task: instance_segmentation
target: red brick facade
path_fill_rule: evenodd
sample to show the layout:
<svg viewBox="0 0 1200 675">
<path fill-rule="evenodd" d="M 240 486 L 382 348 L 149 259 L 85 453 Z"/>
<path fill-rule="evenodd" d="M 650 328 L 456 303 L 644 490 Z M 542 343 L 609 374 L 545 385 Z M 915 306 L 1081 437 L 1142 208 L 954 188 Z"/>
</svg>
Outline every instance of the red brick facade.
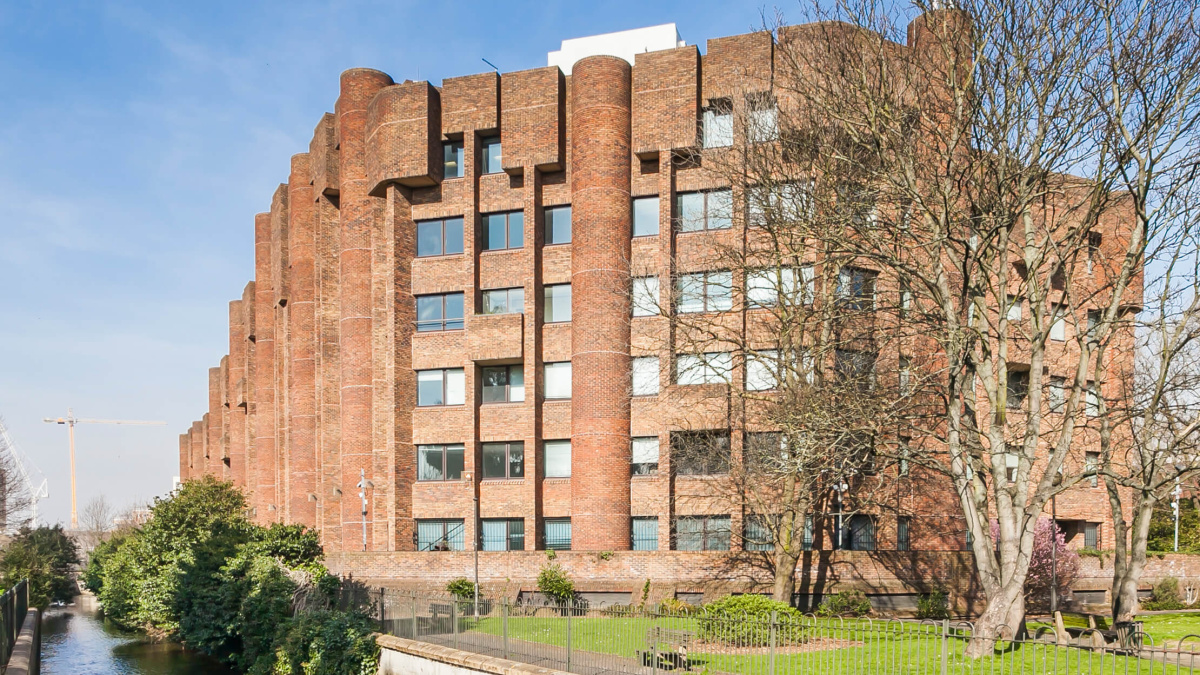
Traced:
<svg viewBox="0 0 1200 675">
<path fill-rule="evenodd" d="M 630 318 L 630 269 L 650 270 L 668 290 L 675 264 L 707 245 L 702 237 L 676 233 L 671 221 L 676 192 L 722 187 L 717 177 L 671 158 L 695 150 L 702 102 L 722 98 L 744 106 L 748 94 L 771 89 L 776 45 L 768 32 L 710 39 L 705 56 L 692 46 L 639 54 L 633 66 L 615 56 L 586 57 L 567 78 L 557 67 L 449 78 L 438 88 L 424 81 L 395 84 L 387 74 L 362 68 L 344 72 L 335 111 L 318 122 L 308 152 L 293 156 L 288 181 L 276 191 L 269 212 L 255 216 L 255 278 L 230 306 L 229 356 L 211 371 L 208 413 L 179 438 L 181 479 L 212 473 L 245 488 L 257 522 L 299 522 L 318 528 L 339 570 L 370 577 L 462 575 L 462 554 L 416 552 L 418 523 L 435 520 L 462 521 L 464 550 L 479 540 L 473 515 L 521 522 L 525 553 L 486 553 L 487 579 L 535 578 L 547 519 L 571 519 L 572 549 L 623 552 L 631 548 L 631 518 L 657 517 L 659 553 L 632 551 L 578 570 L 621 586 L 674 574 L 684 586 L 715 570 L 722 554 L 672 553 L 672 522 L 680 515 L 713 515 L 710 478 L 673 475 L 668 440 L 681 412 L 730 420 L 732 414 L 672 383 L 665 351 L 658 396 L 631 396 L 631 357 L 659 355 L 666 326 L 661 317 Z M 896 493 L 897 509 L 913 514 L 912 549 L 943 552 L 914 568 L 932 575 L 957 574 L 966 531 L 949 488 L 913 482 Z M 417 297 L 463 292 L 463 328 L 417 331 Z M 1103 523 L 1101 541 L 1111 538 L 1103 489 L 1084 486 L 1057 499 L 1060 519 Z M 418 446 L 462 444 L 465 455 L 460 479 L 418 480 Z M 461 217 L 463 253 L 418 256 L 417 223 Z M 418 371 L 462 369 L 463 401 L 442 405 L 418 405 Z M 483 367 L 514 366 L 525 382 L 523 401 L 483 402 Z M 523 444 L 523 475 L 483 478 L 484 443 Z M 520 245 L 487 249 L 489 214 L 521 212 Z M 638 197 L 658 198 L 659 235 L 631 238 L 631 202 Z M 631 475 L 631 437 L 658 437 L 661 453 L 657 473 Z M 545 477 L 544 440 L 571 440 L 570 476 Z M 572 206 L 572 242 L 545 242 L 546 208 Z M 545 322 L 545 287 L 570 283 L 570 322 Z M 524 305 L 514 313 L 483 314 L 485 290 L 522 289 Z M 571 362 L 570 398 L 546 398 L 545 365 Z M 917 583 L 901 558 L 861 582 L 889 588 Z M 445 176 L 444 143 L 462 143 L 462 177 Z M 483 166 L 483 140 L 499 137 L 503 153 L 498 172 Z M 880 521 L 876 537 L 879 550 L 896 548 L 895 523 Z M 724 237 L 742 237 L 743 223 L 736 221 Z M 733 512 L 730 526 L 740 532 L 742 515 Z"/>
</svg>

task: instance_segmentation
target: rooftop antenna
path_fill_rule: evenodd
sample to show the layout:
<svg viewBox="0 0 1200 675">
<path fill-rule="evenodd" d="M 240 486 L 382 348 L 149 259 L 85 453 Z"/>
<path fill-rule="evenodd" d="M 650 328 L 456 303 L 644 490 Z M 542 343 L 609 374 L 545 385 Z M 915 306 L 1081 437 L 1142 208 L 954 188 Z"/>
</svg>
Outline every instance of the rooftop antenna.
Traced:
<svg viewBox="0 0 1200 675">
<path fill-rule="evenodd" d="M 481 60 L 488 65 L 498 72 L 498 67 L 496 66 L 485 58 L 481 58 Z"/>
</svg>

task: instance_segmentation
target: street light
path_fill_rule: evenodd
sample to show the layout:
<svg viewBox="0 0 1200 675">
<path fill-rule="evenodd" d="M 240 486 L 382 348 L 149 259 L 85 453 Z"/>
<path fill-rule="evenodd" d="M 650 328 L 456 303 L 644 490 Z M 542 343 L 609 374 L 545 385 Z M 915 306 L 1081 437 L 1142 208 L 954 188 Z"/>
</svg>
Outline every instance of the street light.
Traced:
<svg viewBox="0 0 1200 675">
<path fill-rule="evenodd" d="M 1171 504 L 1174 518 L 1174 551 L 1178 553 L 1179 543 L 1180 502 L 1182 491 L 1178 476 L 1175 480 L 1175 487 L 1171 494 L 1173 499 Z"/>
<path fill-rule="evenodd" d="M 365 478 L 365 469 L 360 469 L 360 481 L 355 485 L 360 490 L 359 494 L 361 501 L 362 543 L 363 551 L 367 551 L 367 523 L 368 503 L 366 495 L 366 490 L 374 487 L 372 482 Z"/>
</svg>

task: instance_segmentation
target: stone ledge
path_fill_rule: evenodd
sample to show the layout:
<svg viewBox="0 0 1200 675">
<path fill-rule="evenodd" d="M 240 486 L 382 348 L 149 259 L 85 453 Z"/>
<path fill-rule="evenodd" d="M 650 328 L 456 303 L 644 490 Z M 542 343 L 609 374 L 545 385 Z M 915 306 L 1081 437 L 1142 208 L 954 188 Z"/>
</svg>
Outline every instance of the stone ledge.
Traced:
<svg viewBox="0 0 1200 675">
<path fill-rule="evenodd" d="M 40 669 L 40 614 L 36 608 L 30 608 L 27 613 L 17 638 L 7 668 L 3 671 L 9 675 L 29 675 L 38 673 Z"/>
<path fill-rule="evenodd" d="M 382 650 L 388 650 L 485 673 L 491 673 L 497 675 L 570 675 L 565 672 L 473 653 L 439 645 L 411 640 L 394 636 L 378 634 L 375 639 Z"/>
</svg>

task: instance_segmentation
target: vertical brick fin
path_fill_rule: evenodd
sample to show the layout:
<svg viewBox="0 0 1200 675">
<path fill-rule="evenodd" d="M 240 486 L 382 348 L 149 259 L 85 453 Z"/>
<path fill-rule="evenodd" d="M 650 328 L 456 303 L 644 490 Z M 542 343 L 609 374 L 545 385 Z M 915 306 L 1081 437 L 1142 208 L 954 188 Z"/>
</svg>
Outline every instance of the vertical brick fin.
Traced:
<svg viewBox="0 0 1200 675">
<path fill-rule="evenodd" d="M 274 498 L 271 503 L 275 508 L 268 507 L 270 522 L 287 522 L 287 493 L 286 470 L 289 444 L 287 366 L 289 358 L 288 291 L 288 247 L 289 219 L 288 186 L 280 183 L 273 196 L 271 208 L 271 275 L 273 287 L 274 339 L 273 347 L 274 417 Z"/>
<path fill-rule="evenodd" d="M 179 478 L 181 482 L 188 481 L 191 477 L 191 441 L 189 433 L 184 433 L 179 435 Z"/>
<path fill-rule="evenodd" d="M 220 405 L 219 410 L 220 418 L 219 441 L 219 477 L 224 480 L 230 480 L 230 440 L 229 389 L 228 385 L 229 379 L 229 358 L 227 355 L 222 357 L 219 368 Z"/>
<path fill-rule="evenodd" d="M 464 134 L 479 130 L 496 129 L 500 128 L 499 117 L 499 94 L 500 76 L 496 71 L 474 75 L 443 79 L 441 91 L 442 117 L 442 133 L 446 135 L 455 134 Z"/>
<path fill-rule="evenodd" d="M 256 270 L 254 311 L 255 317 L 255 346 L 253 379 L 255 386 L 253 471 L 254 499 L 252 503 L 256 522 L 261 524 L 272 522 L 272 509 L 276 507 L 275 477 L 276 457 L 275 376 L 275 322 L 273 281 L 271 271 L 271 213 L 260 213 L 255 216 Z"/>
<path fill-rule="evenodd" d="M 547 67 L 504 74 L 501 80 L 501 98 L 502 166 L 507 171 L 518 171 L 526 167 L 532 167 L 545 171 L 556 171 L 564 168 L 565 148 L 565 79 L 559 67 Z"/>
<path fill-rule="evenodd" d="M 700 57 L 695 45 L 673 49 L 637 54 L 632 76 L 632 106 L 633 152 L 639 154 L 694 146 L 697 141 L 697 123 L 700 111 L 699 96 Z"/>
<path fill-rule="evenodd" d="M 191 426 L 189 432 L 192 470 L 191 477 L 195 479 L 202 478 L 207 472 L 206 459 L 204 453 L 204 443 L 202 421 L 194 421 Z"/>
<path fill-rule="evenodd" d="M 291 158 L 291 170 L 288 183 L 289 223 L 289 300 L 287 305 L 289 326 L 288 393 L 288 421 L 289 443 L 287 449 L 288 521 L 316 528 L 316 501 L 309 496 L 317 493 L 315 345 L 315 288 L 316 206 L 314 201 L 309 154 L 297 154 Z"/>
<path fill-rule="evenodd" d="M 246 325 L 243 299 L 229 302 L 229 354 L 226 384 L 227 396 L 228 437 L 229 458 L 228 477 L 238 488 L 246 489 L 246 432 L 245 381 Z"/>
<path fill-rule="evenodd" d="M 315 353 L 317 407 L 318 457 L 318 500 L 316 504 L 323 545 L 329 550 L 340 545 L 341 502 L 340 447 L 340 363 L 339 326 L 340 322 L 339 279 L 340 230 L 337 209 L 327 196 L 317 196 L 315 204 L 317 222 L 315 259 L 317 343 Z"/>
<path fill-rule="evenodd" d="M 220 442 L 221 428 L 221 410 L 222 406 L 221 393 L 221 370 L 218 366 L 208 369 L 209 400 L 208 412 L 205 416 L 206 424 L 206 465 L 208 473 L 219 479 L 223 476 L 222 467 Z"/>
<path fill-rule="evenodd" d="M 369 479 L 373 474 L 372 422 L 373 412 L 372 367 L 372 239 L 382 217 L 382 200 L 370 196 L 366 167 L 366 132 L 369 103 L 380 90 L 392 84 L 391 78 L 382 72 L 366 69 L 351 69 L 341 75 L 341 92 L 337 104 L 341 188 L 339 193 L 341 238 L 339 295 L 340 313 L 341 387 L 340 417 L 342 514 L 340 550 L 360 550 L 364 547 L 361 502 L 357 497 L 361 472 L 366 471 Z M 373 515 L 368 508 L 366 547 L 371 550 L 370 524 Z"/>
<path fill-rule="evenodd" d="M 432 186 L 442 179 L 443 165 L 441 154 L 441 109 L 439 92 L 427 82 L 421 81 L 389 86 L 379 91 L 368 106 L 366 134 L 366 167 L 368 184 L 373 195 L 382 197 L 388 183 L 394 182 L 411 187 Z"/>
<path fill-rule="evenodd" d="M 254 505 L 256 457 L 254 416 L 255 404 L 255 363 L 256 345 L 255 324 L 256 283 L 252 280 L 247 283 L 243 290 L 241 303 L 245 339 L 242 344 L 243 384 L 244 427 L 243 432 L 245 457 L 243 470 L 245 491 L 248 505 Z"/>
<path fill-rule="evenodd" d="M 337 197 L 340 187 L 339 154 L 335 114 L 325 113 L 315 129 L 309 152 L 311 159 L 312 183 L 314 190 L 314 196 L 324 196 Z"/>
<path fill-rule="evenodd" d="M 756 32 L 740 35 L 707 40 L 707 52 L 703 58 L 702 79 L 702 100 L 706 101 L 715 98 L 740 98 L 750 93 L 771 91 L 774 43 L 770 32 Z M 734 100 L 734 105 L 742 105 L 740 101 Z"/>
<path fill-rule="evenodd" d="M 573 547 L 582 550 L 626 550 L 630 548 L 630 300 L 628 294 L 631 226 L 630 203 L 631 169 L 631 69 L 626 61 L 612 56 L 593 56 L 583 59 L 574 66 L 571 86 L 572 112 L 571 186 L 573 217 L 572 269 L 572 456 L 571 503 Z"/>
</svg>

